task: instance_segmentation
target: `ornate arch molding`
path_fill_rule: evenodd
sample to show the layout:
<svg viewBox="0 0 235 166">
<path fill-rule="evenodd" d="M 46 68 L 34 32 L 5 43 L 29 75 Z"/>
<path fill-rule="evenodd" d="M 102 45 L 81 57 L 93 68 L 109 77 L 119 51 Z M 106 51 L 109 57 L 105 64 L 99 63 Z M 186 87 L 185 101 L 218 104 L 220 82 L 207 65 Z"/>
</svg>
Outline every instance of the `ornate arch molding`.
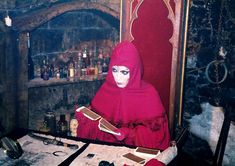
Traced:
<svg viewBox="0 0 235 166">
<path fill-rule="evenodd" d="M 125 13 L 123 14 L 122 12 L 122 16 L 123 30 L 126 34 L 124 34 L 123 39 L 127 39 L 130 41 L 134 40 L 134 37 L 131 30 L 132 30 L 132 25 L 134 21 L 138 18 L 138 11 L 141 5 L 143 4 L 144 0 L 126 0 L 128 1 L 124 4 L 122 1 L 122 8 L 125 9 Z M 170 5 L 170 0 L 163 0 L 168 10 L 168 19 L 172 22 L 173 28 L 173 33 L 171 39 L 169 40 L 170 42 L 173 46 L 174 47 L 178 46 L 178 42 L 177 40 L 179 35 L 180 29 L 180 22 L 181 14 L 182 0 L 174 0 L 175 10 L 173 9 L 171 3 Z"/>
<path fill-rule="evenodd" d="M 55 17 L 67 12 L 77 10 L 97 10 L 108 14 L 112 16 L 117 19 L 120 19 L 120 12 L 115 10 L 104 4 L 103 4 L 96 2 L 89 2 L 73 1 L 75 2 L 70 2 L 58 4 L 52 6 L 48 8 L 39 9 L 30 13 L 30 12 L 24 14 L 24 15 L 17 17 L 13 20 L 13 29 L 19 31 L 30 31 Z"/>
</svg>

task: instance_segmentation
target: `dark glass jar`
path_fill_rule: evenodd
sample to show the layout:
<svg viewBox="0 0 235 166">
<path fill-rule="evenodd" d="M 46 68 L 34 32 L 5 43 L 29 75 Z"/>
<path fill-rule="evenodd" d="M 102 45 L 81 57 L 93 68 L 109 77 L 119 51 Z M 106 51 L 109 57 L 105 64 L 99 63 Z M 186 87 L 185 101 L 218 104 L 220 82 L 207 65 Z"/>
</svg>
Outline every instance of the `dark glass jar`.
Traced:
<svg viewBox="0 0 235 166">
<path fill-rule="evenodd" d="M 56 119 L 54 113 L 50 111 L 49 111 L 45 113 L 44 120 L 44 125 L 48 131 L 49 132 L 53 134 L 55 133 L 56 129 Z"/>
<path fill-rule="evenodd" d="M 65 135 L 67 135 L 68 129 L 68 123 L 65 118 L 65 116 L 66 115 L 62 114 L 61 113 L 60 118 L 57 124 L 57 130 L 58 134 Z"/>
</svg>

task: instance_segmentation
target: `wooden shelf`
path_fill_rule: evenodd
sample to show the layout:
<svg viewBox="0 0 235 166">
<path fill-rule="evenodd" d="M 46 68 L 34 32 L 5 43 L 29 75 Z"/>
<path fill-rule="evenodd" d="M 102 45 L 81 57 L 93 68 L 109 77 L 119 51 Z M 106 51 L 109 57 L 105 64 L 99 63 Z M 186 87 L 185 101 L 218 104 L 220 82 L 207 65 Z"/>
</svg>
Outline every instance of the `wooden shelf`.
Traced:
<svg viewBox="0 0 235 166">
<path fill-rule="evenodd" d="M 78 78 L 77 77 L 71 78 L 62 78 L 64 79 L 51 78 L 48 80 L 44 80 L 41 78 L 36 78 L 28 82 L 28 88 L 32 88 L 48 86 L 55 86 L 67 84 L 71 84 L 76 83 L 90 81 L 95 81 L 104 80 L 107 74 L 100 74 L 98 75 L 90 75 L 82 76 Z"/>
</svg>

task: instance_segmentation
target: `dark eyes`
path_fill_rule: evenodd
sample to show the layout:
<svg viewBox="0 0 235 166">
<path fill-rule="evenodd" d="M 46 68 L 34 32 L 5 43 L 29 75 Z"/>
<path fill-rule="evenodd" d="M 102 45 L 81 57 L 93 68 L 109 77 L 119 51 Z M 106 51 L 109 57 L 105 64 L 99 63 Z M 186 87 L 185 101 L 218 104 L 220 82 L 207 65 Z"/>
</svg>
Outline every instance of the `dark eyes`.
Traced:
<svg viewBox="0 0 235 166">
<path fill-rule="evenodd" d="M 124 76 L 125 75 L 129 74 L 129 71 L 122 70 L 121 72 Z"/>
<path fill-rule="evenodd" d="M 117 72 L 117 69 L 116 68 L 112 68 L 112 72 Z"/>
<path fill-rule="evenodd" d="M 129 71 L 125 70 L 121 70 L 120 72 L 124 75 L 130 74 L 129 73 Z M 114 73 L 119 71 L 115 68 L 112 68 L 112 72 L 114 72 Z"/>
</svg>

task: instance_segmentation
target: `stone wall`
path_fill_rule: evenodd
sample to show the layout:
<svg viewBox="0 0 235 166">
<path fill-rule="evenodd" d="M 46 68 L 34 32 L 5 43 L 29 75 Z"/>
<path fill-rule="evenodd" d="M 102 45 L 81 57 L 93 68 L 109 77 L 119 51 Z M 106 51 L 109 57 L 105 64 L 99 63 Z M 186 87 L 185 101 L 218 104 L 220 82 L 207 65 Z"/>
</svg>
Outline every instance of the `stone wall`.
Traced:
<svg viewBox="0 0 235 166">
<path fill-rule="evenodd" d="M 192 115 L 199 114 L 201 111 L 200 107 L 200 103 L 207 101 L 212 100 L 214 96 L 206 93 L 206 90 L 213 91 L 213 88 L 218 85 L 211 84 L 206 77 L 205 70 L 208 64 L 219 56 L 219 52 L 220 46 L 224 48 L 226 52 L 225 62 L 229 72 L 229 74 L 225 82 L 219 84 L 220 89 L 227 88 L 235 88 L 233 81 L 234 81 L 234 74 L 235 68 L 234 64 L 235 58 L 235 43 L 234 39 L 235 31 L 234 11 L 232 7 L 235 5 L 234 1 L 224 1 L 221 7 L 221 1 L 211 1 L 194 0 L 191 4 L 189 18 L 189 24 L 187 45 L 186 60 L 186 64 L 184 96 L 184 119 L 186 123 L 188 118 L 189 120 Z M 222 12 L 219 10 L 222 9 Z"/>
<path fill-rule="evenodd" d="M 207 1 L 199 0 L 193 0 L 190 7 L 188 33 L 185 70 L 184 92 L 183 105 L 183 125 L 189 127 L 189 121 L 193 116 L 201 114 L 202 112 L 201 104 L 205 102 L 209 102 L 215 105 L 219 104 L 223 104 L 224 94 L 223 96 L 223 91 L 227 91 L 229 94 L 234 96 L 235 94 L 230 93 L 235 88 L 234 84 L 235 80 L 234 74 L 235 66 L 234 68 L 235 56 L 235 43 L 234 39 L 235 31 L 234 11 L 235 1 L 229 1 L 211 0 Z M 227 53 L 226 54 L 225 63 L 228 69 L 228 76 L 226 80 L 220 84 L 213 84 L 208 81 L 205 72 L 207 65 L 212 61 L 219 57 L 220 61 L 219 51 L 220 47 L 223 47 Z M 207 165 L 209 164 L 213 155 L 207 142 L 199 138 L 192 134 L 191 133 L 184 147 L 185 150 L 199 161 L 207 161 Z"/>
<path fill-rule="evenodd" d="M 7 29 L 3 29 L 3 31 L 0 31 L 0 48 L 1 52 L 0 65 L 0 114 L 0 136 L 6 132 L 10 130 L 12 130 L 16 127 L 17 123 L 16 116 L 17 118 L 16 107 L 16 95 L 17 87 L 15 83 L 17 78 L 16 75 L 16 66 L 17 68 L 16 55 L 14 54 L 15 44 L 15 38 L 14 40 L 15 34 L 11 32 Z M 9 64 L 12 66 L 8 68 Z M 16 123 L 11 123 L 14 122 Z"/>
</svg>

